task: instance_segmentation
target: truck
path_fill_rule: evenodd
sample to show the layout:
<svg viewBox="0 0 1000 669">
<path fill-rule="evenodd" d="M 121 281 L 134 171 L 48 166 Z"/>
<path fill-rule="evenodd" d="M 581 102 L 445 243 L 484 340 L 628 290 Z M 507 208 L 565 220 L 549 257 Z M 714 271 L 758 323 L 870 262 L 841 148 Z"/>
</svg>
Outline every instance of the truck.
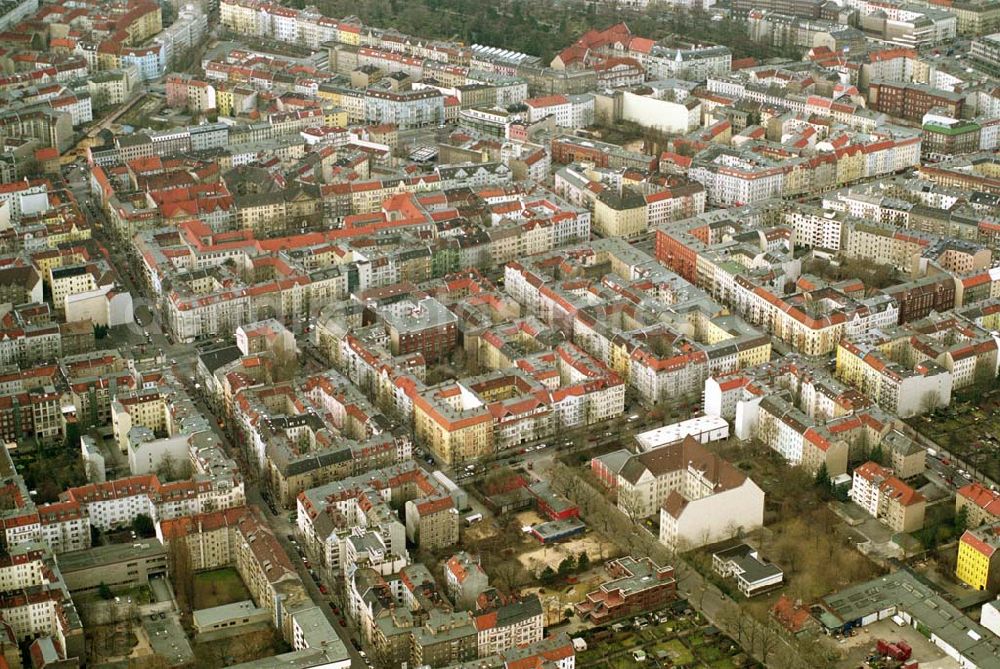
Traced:
<svg viewBox="0 0 1000 669">
<path fill-rule="evenodd" d="M 893 659 L 900 662 L 904 662 L 910 658 L 912 654 L 912 648 L 906 643 L 902 641 L 893 643 L 882 639 L 877 640 L 876 649 L 879 655 Z"/>
</svg>

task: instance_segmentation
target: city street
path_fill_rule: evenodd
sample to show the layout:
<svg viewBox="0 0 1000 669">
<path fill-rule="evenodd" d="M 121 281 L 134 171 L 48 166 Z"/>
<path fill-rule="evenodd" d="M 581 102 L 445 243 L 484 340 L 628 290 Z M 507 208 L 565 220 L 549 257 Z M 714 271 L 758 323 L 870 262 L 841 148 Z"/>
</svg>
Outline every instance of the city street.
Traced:
<svg viewBox="0 0 1000 669">
<path fill-rule="evenodd" d="M 293 545 L 287 537 L 295 535 L 295 525 L 287 520 L 287 512 L 280 509 L 278 514 L 273 513 L 260 494 L 259 487 L 255 484 L 246 483 L 247 502 L 260 510 L 270 528 L 293 564 L 309 595 L 322 611 L 344 644 L 351 658 L 353 668 L 366 666 L 366 659 L 362 658 L 353 644 L 353 638 L 349 629 L 340 624 L 340 620 L 333 612 L 329 603 L 334 601 L 334 594 L 339 591 L 329 579 L 320 578 L 327 590 L 327 594 L 323 594 L 314 580 L 299 551 L 298 545 Z M 343 602 L 337 602 L 338 606 L 343 617 Z M 321 573 L 313 569 L 316 574 Z"/>
<path fill-rule="evenodd" d="M 922 445 L 929 449 L 926 458 L 926 466 L 947 482 L 950 489 L 957 490 L 975 481 L 995 490 L 999 486 L 996 482 L 976 471 L 968 464 L 918 432 L 917 436 Z"/>
</svg>

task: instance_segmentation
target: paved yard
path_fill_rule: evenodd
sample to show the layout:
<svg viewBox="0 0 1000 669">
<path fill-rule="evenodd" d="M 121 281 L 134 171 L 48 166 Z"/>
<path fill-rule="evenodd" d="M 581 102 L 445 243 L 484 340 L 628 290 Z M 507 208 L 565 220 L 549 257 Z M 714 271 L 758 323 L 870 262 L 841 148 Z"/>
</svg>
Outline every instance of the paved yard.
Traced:
<svg viewBox="0 0 1000 669">
<path fill-rule="evenodd" d="M 959 664 L 949 657 L 911 626 L 898 626 L 889 618 L 863 628 L 854 636 L 848 638 L 841 643 L 836 643 L 829 639 L 841 652 L 844 659 L 841 665 L 846 669 L 861 666 L 865 658 L 874 652 L 878 638 L 892 642 L 905 641 L 913 650 L 912 660 L 918 662 L 921 668 L 932 667 L 936 669 L 959 669 Z"/>
</svg>

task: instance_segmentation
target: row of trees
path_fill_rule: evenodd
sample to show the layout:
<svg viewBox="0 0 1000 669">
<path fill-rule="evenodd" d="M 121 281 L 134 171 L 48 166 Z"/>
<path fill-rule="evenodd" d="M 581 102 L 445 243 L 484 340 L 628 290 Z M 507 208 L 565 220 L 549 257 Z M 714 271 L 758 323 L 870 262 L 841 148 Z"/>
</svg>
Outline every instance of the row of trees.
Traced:
<svg viewBox="0 0 1000 669">
<path fill-rule="evenodd" d="M 530 0 L 500 0 L 489 2 L 478 0 L 368 0 L 359 3 L 355 0 L 319 0 L 315 3 L 293 0 L 292 6 L 298 7 L 313 3 L 325 15 L 333 17 L 357 16 L 366 24 L 386 28 L 393 28 L 418 36 L 439 39 L 456 39 L 468 44 L 478 43 L 510 49 L 539 56 L 546 65 L 554 55 L 591 29 L 603 29 L 624 20 L 636 34 L 655 39 L 677 34 L 693 42 L 723 43 L 733 49 L 734 57 L 799 56 L 799 49 L 754 43 L 750 38 L 744 21 L 727 18 L 715 21 L 704 11 L 662 7 L 655 2 L 645 9 L 620 7 L 615 4 L 565 0 L 558 2 L 534 2 Z"/>
</svg>

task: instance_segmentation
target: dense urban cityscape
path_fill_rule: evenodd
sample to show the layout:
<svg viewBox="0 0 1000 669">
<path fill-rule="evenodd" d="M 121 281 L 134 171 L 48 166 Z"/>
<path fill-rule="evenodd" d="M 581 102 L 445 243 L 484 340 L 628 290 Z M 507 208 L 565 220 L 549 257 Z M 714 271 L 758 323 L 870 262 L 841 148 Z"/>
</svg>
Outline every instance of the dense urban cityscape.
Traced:
<svg viewBox="0 0 1000 669">
<path fill-rule="evenodd" d="M 0 0 L 0 438 L 0 668 L 481 669 L 765 668 L 796 669 L 1000 669 L 1000 256 L 1000 17 L 997 0 L 384 0 Z"/>
</svg>

